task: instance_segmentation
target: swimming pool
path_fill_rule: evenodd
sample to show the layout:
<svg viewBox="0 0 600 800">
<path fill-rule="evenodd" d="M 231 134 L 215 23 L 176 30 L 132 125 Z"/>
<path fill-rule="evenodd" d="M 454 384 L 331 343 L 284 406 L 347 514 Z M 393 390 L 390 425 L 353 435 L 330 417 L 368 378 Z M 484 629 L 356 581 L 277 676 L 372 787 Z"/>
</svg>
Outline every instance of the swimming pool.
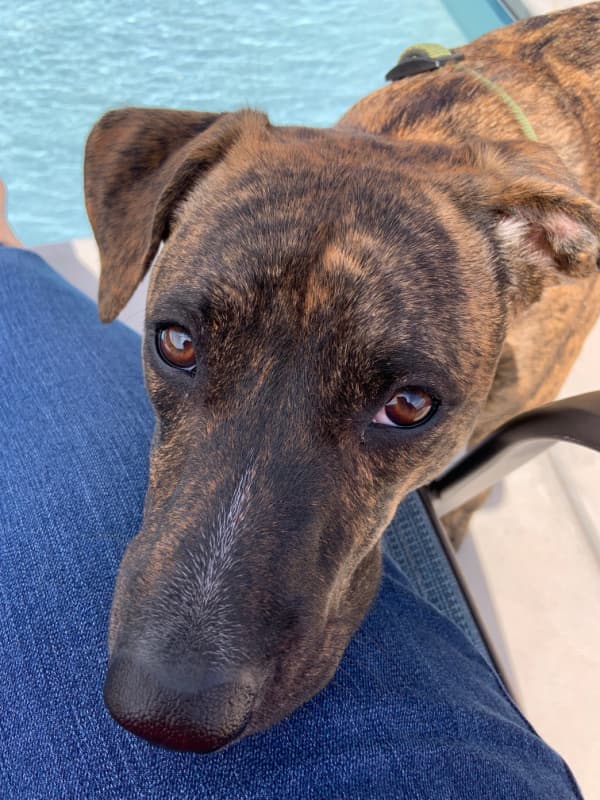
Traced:
<svg viewBox="0 0 600 800">
<path fill-rule="evenodd" d="M 405 47 L 420 41 L 438 41 L 452 47 L 510 20 L 500 7 L 484 0 L 412 0 L 394 4 L 386 0 L 300 0 L 296 3 L 240 0 L 218 3 L 207 0 L 166 0 L 142 4 L 139 0 L 77 0 L 71 3 L 43 0 L 23 0 L 3 3 L 0 9 L 0 83 L 3 92 L 0 119 L 0 174 L 8 184 L 11 219 L 18 235 L 30 245 L 90 235 L 82 194 L 82 153 L 87 132 L 104 110 L 122 105 L 144 105 L 227 111 L 247 104 L 264 109 L 275 123 L 330 125 L 357 99 L 384 83 L 383 77 Z"/>
</svg>

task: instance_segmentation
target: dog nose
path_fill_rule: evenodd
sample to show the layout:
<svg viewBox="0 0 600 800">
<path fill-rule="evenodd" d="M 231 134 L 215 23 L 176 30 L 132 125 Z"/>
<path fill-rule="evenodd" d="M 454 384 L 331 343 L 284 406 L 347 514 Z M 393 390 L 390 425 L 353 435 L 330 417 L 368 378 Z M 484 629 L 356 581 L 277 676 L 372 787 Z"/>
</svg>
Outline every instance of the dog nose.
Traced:
<svg viewBox="0 0 600 800">
<path fill-rule="evenodd" d="M 243 732 L 251 718 L 257 691 L 257 682 L 250 671 L 205 669 L 182 665 L 168 667 L 159 661 L 146 659 L 130 653 L 117 654 L 111 658 L 104 687 L 104 699 L 111 716 L 127 730 L 150 741 L 172 749 L 202 752 L 209 752 L 221 748 L 235 739 Z"/>
</svg>

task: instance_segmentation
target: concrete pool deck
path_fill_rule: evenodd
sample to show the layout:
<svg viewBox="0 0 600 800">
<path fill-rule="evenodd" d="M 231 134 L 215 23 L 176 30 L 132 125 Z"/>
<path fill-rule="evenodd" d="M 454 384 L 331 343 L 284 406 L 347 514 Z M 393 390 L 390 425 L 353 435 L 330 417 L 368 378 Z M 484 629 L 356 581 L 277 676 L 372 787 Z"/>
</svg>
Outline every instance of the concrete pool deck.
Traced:
<svg viewBox="0 0 600 800">
<path fill-rule="evenodd" d="M 517 19 L 549 13 L 578 5 L 584 5 L 580 0 L 504 0 L 503 4 L 510 10 Z"/>
</svg>

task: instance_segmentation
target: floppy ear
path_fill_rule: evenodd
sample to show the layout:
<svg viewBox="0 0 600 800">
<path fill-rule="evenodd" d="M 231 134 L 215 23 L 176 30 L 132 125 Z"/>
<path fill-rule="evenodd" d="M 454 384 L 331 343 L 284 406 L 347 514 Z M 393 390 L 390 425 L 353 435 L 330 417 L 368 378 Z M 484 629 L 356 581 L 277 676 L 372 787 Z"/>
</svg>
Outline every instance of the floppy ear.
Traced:
<svg viewBox="0 0 600 800">
<path fill-rule="evenodd" d="M 554 150 L 547 146 L 527 141 L 469 146 L 469 159 L 479 172 L 480 199 L 490 216 L 494 236 L 513 283 L 515 306 L 519 309 L 536 301 L 546 286 L 574 278 L 591 276 L 599 269 L 600 235 L 600 206 L 583 194 Z"/>
<path fill-rule="evenodd" d="M 174 210 L 201 175 L 220 161 L 239 136 L 245 123 L 251 118 L 263 127 L 269 123 L 265 115 L 249 111 L 222 114 L 147 108 L 124 108 L 106 113 L 95 125 L 87 140 L 84 164 L 84 182 L 87 211 L 100 252 L 101 268 L 99 291 L 99 315 L 103 322 L 112 321 L 126 304 L 148 269 L 162 240 L 168 239 L 170 222 Z"/>
</svg>

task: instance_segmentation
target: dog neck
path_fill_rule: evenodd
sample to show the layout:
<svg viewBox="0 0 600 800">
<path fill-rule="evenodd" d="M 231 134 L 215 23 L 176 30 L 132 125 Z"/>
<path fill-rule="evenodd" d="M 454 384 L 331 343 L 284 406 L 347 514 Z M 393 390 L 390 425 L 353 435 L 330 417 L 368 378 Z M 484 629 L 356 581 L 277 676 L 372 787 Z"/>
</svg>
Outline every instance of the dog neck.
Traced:
<svg viewBox="0 0 600 800">
<path fill-rule="evenodd" d="M 439 69 L 447 64 L 457 70 L 467 72 L 498 97 L 505 105 L 514 117 L 525 137 L 532 141 L 539 141 L 534 129 L 522 108 L 512 96 L 501 86 L 484 75 L 479 71 L 462 63 L 465 58 L 463 54 L 456 53 L 442 45 L 429 43 L 411 46 L 402 53 L 396 66 L 385 75 L 386 80 L 394 82 L 418 74 Z"/>
</svg>

